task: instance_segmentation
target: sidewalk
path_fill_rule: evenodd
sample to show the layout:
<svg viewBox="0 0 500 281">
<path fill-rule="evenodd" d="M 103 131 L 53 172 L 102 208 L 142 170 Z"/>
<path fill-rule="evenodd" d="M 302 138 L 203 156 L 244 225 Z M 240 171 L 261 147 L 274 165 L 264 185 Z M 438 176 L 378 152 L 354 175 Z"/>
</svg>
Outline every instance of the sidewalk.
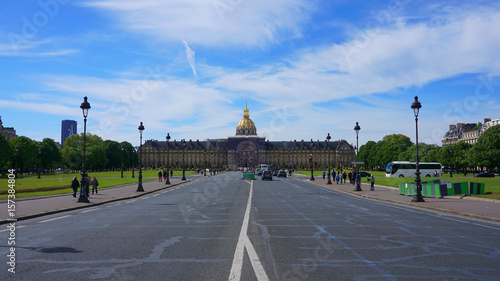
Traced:
<svg viewBox="0 0 500 281">
<path fill-rule="evenodd" d="M 7 202 L 0 203 L 0 224 L 10 223 L 9 219 L 14 219 L 21 220 L 52 214 L 65 211 L 78 209 L 105 204 L 106 203 L 128 199 L 142 196 L 160 190 L 184 183 L 200 176 L 190 175 L 187 181 L 182 181 L 180 176 L 170 178 L 171 185 L 165 185 L 165 182 L 151 181 L 147 181 L 143 182 L 143 187 L 146 192 L 136 192 L 138 183 L 135 183 L 100 189 L 98 194 L 90 194 L 89 199 L 90 203 L 83 203 L 77 202 L 78 200 L 80 189 L 78 190 L 76 199 L 72 195 L 72 193 L 40 198 L 41 197 L 21 198 L 15 200 L 15 218 L 9 218 Z"/>
<path fill-rule="evenodd" d="M 409 206 L 427 209 L 441 212 L 500 223 L 500 200 L 494 200 L 470 197 L 465 197 L 462 199 L 459 197 L 446 197 L 442 198 L 424 197 L 425 202 L 411 202 L 412 196 L 399 195 L 399 188 L 386 187 L 375 184 L 374 191 L 370 191 L 370 184 L 362 180 L 361 187 L 362 191 L 354 191 L 355 186 L 349 183 L 337 184 L 333 180 L 331 185 L 326 185 L 327 179 L 323 180 L 322 177 L 315 177 L 315 181 L 309 181 L 308 176 L 296 174 L 296 177 L 302 180 L 328 188 L 366 198 L 389 202 Z"/>
</svg>

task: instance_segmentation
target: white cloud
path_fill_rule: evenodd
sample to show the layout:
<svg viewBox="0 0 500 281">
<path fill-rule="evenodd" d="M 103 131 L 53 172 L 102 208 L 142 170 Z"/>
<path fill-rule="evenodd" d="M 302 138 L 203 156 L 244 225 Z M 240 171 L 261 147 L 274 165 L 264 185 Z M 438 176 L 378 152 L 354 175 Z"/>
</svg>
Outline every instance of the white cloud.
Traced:
<svg viewBox="0 0 500 281">
<path fill-rule="evenodd" d="M 177 42 L 181 40 L 196 44 L 221 47 L 234 46 L 261 46 L 273 42 L 278 42 L 282 39 L 301 35 L 300 26 L 307 19 L 313 3 L 300 0 L 276 0 L 272 1 L 258 0 L 243 0 L 239 1 L 217 0 L 212 1 L 196 0 L 173 1 L 151 0 L 146 1 L 120 0 L 101 0 L 87 3 L 85 5 L 108 11 L 114 16 L 118 17 L 124 28 L 143 34 L 147 34 L 157 40 Z"/>
</svg>

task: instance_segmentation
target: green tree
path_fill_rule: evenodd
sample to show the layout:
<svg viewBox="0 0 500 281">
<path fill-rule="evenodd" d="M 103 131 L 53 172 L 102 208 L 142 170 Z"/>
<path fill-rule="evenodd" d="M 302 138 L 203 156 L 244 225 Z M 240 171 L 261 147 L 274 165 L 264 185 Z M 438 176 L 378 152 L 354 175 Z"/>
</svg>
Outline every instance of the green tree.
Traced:
<svg viewBox="0 0 500 281">
<path fill-rule="evenodd" d="M 470 160 L 476 165 L 481 167 L 485 167 L 490 171 L 496 168 L 500 167 L 500 125 L 497 125 L 490 128 L 483 133 L 479 138 L 477 142 L 473 147 L 471 152 L 468 155 Z"/>
<path fill-rule="evenodd" d="M 137 167 L 138 165 L 138 158 L 139 160 L 138 154 L 131 143 L 124 141 L 119 144 L 124 147 L 124 167 L 126 168 Z"/>
<path fill-rule="evenodd" d="M 88 148 L 86 155 L 86 167 L 91 170 L 101 170 L 107 167 L 108 161 L 105 149 L 103 145 L 93 145 Z"/>
<path fill-rule="evenodd" d="M 106 168 L 110 169 L 114 169 L 120 167 L 121 167 L 122 153 L 121 148 L 121 144 L 115 141 L 109 140 L 105 140 L 102 145 L 105 151 L 107 160 L 107 164 Z"/>
<path fill-rule="evenodd" d="M 0 169 L 5 169 L 14 168 L 13 164 L 11 160 L 13 159 L 15 151 L 11 147 L 3 134 L 0 134 Z"/>
<path fill-rule="evenodd" d="M 81 169 L 82 165 L 83 149 L 83 133 L 71 135 L 64 143 L 64 147 L 61 152 L 63 160 L 63 164 L 68 168 L 76 170 Z M 86 152 L 92 147 L 100 144 L 103 140 L 98 136 L 87 133 L 86 140 Z"/>
<path fill-rule="evenodd" d="M 375 153 L 374 149 L 376 145 L 376 142 L 372 141 L 368 141 L 368 142 L 360 147 L 359 151 L 359 155 L 360 161 L 365 162 L 365 167 L 368 168 L 372 169 L 374 165 L 374 163 L 372 163 L 372 158 L 369 156 L 373 153 Z"/>
<path fill-rule="evenodd" d="M 44 138 L 40 144 L 41 152 L 41 160 L 42 168 L 45 169 L 54 169 L 58 167 L 62 164 L 62 159 L 61 150 L 58 146 L 53 139 L 48 138 Z"/>
<path fill-rule="evenodd" d="M 21 136 L 8 140 L 11 149 L 15 151 L 15 147 L 18 146 L 18 150 L 17 165 L 18 169 L 33 169 L 37 167 L 38 159 L 38 146 L 37 142 L 27 137 L 23 136 Z M 14 165 L 15 163 L 16 159 L 15 154 L 11 160 Z"/>
</svg>

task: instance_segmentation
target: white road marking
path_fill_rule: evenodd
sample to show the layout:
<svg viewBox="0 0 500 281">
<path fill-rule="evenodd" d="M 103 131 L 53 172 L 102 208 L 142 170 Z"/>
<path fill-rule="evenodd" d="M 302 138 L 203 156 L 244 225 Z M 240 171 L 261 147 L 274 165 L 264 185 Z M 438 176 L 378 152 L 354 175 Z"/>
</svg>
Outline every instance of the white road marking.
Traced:
<svg viewBox="0 0 500 281">
<path fill-rule="evenodd" d="M 258 281 L 265 280 L 269 280 L 269 279 L 260 261 L 256 252 L 247 235 L 248 226 L 251 207 L 252 196 L 253 190 L 253 181 L 248 184 L 250 184 L 249 198 L 247 204 L 247 206 L 242 225 L 238 241 L 236 248 L 232 265 L 228 281 L 239 281 L 241 277 L 243 261 L 245 248 L 246 248 L 253 268 Z"/>
<path fill-rule="evenodd" d="M 161 194 L 156 194 L 151 197 L 154 197 L 159 196 Z"/>
<path fill-rule="evenodd" d="M 67 216 L 63 216 L 50 219 L 38 222 L 38 223 L 42 223 L 56 220 L 72 216 L 70 215 L 65 215 Z"/>
<path fill-rule="evenodd" d="M 100 208 L 94 208 L 80 212 L 81 213 L 85 213 L 97 210 L 100 210 Z"/>
</svg>

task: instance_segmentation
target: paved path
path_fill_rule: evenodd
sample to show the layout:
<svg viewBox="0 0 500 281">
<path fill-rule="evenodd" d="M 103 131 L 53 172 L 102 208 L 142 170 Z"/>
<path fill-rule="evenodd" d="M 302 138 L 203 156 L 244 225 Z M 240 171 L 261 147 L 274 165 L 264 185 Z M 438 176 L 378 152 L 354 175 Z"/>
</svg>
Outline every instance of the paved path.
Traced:
<svg viewBox="0 0 500 281">
<path fill-rule="evenodd" d="M 309 181 L 310 176 L 300 175 L 298 174 L 293 177 L 312 183 L 336 190 L 367 198 L 422 208 L 454 214 L 464 216 L 496 222 L 500 222 L 500 200 L 465 197 L 462 199 L 450 196 L 441 198 L 424 197 L 425 202 L 411 202 L 412 197 L 400 195 L 397 188 L 375 185 L 375 191 L 370 191 L 370 184 L 366 182 L 366 178 L 361 185 L 362 191 L 354 191 L 355 186 L 349 183 L 337 184 L 332 180 L 333 184 L 327 185 L 327 179 L 323 180 L 322 177 L 316 177 L 314 181 Z"/>
<path fill-rule="evenodd" d="M 80 190 L 78 190 L 76 199 L 71 194 L 65 194 L 41 198 L 39 197 L 15 199 L 15 218 L 20 220 L 43 215 L 50 214 L 61 211 L 87 207 L 105 203 L 143 195 L 169 187 L 164 182 L 160 182 L 156 181 L 147 181 L 143 182 L 143 187 L 146 192 L 136 192 L 138 184 L 134 183 L 112 187 L 100 189 L 98 194 L 90 195 L 89 199 L 90 203 L 77 203 Z M 7 202 L 0 204 L 0 224 L 6 223 L 9 216 Z M 177 185 L 183 183 L 180 176 L 170 178 L 171 186 Z M 201 176 L 189 176 L 188 179 L 198 178 Z"/>
</svg>

